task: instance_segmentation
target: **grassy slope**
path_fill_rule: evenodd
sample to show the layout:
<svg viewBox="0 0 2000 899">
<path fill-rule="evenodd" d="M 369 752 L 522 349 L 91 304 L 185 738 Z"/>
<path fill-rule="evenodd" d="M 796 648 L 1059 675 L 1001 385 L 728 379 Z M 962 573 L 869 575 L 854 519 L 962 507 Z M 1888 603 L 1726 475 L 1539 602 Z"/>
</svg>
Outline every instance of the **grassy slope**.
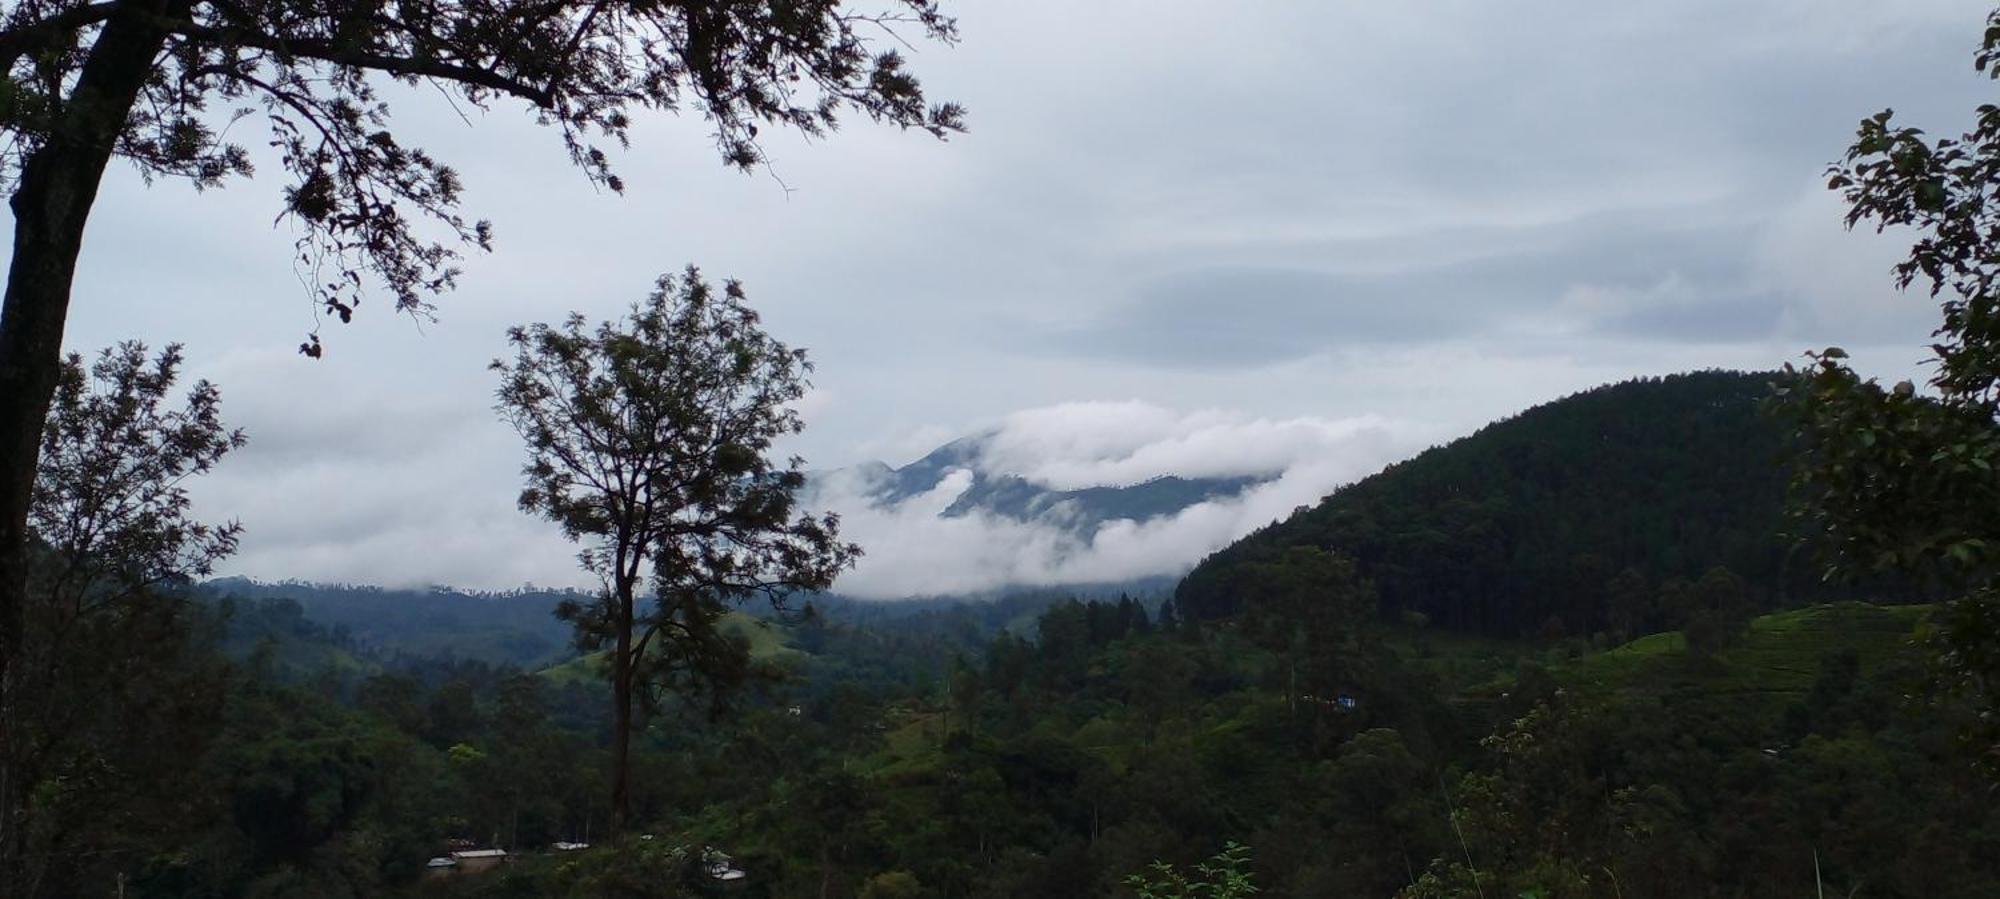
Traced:
<svg viewBox="0 0 2000 899">
<path fill-rule="evenodd" d="M 789 628 L 737 611 L 726 613 L 722 627 L 732 634 L 744 638 L 749 644 L 753 661 L 783 663 L 801 660 L 807 654 L 791 646 Z M 603 651 L 575 657 L 541 671 L 542 676 L 557 683 L 591 683 L 603 679 L 598 670 Z"/>
<path fill-rule="evenodd" d="M 1707 665 L 1687 665 L 1685 642 L 1680 632 L 1654 634 L 1602 653 L 1587 656 L 1558 672 L 1563 681 L 1585 690 L 1623 693 L 1697 690 L 1717 694 L 1737 694 L 1783 699 L 1797 698 L 1811 688 L 1825 655 L 1850 649 L 1856 652 L 1865 670 L 1890 660 L 1904 650 L 1929 606 L 1880 606 L 1859 602 L 1842 602 L 1775 613 L 1754 619 L 1747 633 Z"/>
</svg>

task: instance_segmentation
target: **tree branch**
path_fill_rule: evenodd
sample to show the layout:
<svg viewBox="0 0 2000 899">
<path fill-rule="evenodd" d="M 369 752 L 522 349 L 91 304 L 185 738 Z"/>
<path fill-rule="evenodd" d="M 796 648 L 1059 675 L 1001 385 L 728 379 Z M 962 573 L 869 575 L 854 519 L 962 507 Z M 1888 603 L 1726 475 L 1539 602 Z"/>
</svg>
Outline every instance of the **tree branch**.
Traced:
<svg viewBox="0 0 2000 899">
<path fill-rule="evenodd" d="M 399 76 L 434 78 L 487 88 L 521 98 L 543 108 L 554 106 L 554 91 L 509 78 L 492 70 L 434 60 L 370 53 L 341 47 L 320 39 L 285 39 L 259 32 L 206 26 L 186 20 L 171 20 L 164 25 L 171 34 L 188 39 L 224 45 L 234 43 L 274 53 L 282 57 L 307 58 L 344 66 L 380 71 Z"/>
<path fill-rule="evenodd" d="M 13 27 L 0 32 L 0 72 L 8 69 L 23 55 L 46 46 L 57 36 L 105 21 L 114 13 L 119 3 L 108 1 L 75 7 L 41 20 Z"/>
</svg>

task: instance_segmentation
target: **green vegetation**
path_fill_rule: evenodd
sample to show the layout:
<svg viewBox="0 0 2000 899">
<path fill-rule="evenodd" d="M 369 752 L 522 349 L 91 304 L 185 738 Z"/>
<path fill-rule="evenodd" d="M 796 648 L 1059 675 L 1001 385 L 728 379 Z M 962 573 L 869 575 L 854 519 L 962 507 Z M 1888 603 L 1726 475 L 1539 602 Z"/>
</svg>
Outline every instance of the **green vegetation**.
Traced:
<svg viewBox="0 0 2000 899">
<path fill-rule="evenodd" d="M 1463 627 L 1385 601 L 1380 583 L 1345 545 L 1271 544 L 1280 527 L 1216 557 L 1203 577 L 1227 576 L 1233 607 L 1181 614 L 1196 593 L 1083 599 L 1046 594 L 889 608 L 832 600 L 777 617 L 734 609 L 713 618 L 714 633 L 745 666 L 736 690 L 663 699 L 633 715 L 628 831 L 612 835 L 616 706 L 593 654 L 550 664 L 409 651 L 550 609 L 550 594 L 475 597 L 432 592 L 378 644 L 311 615 L 349 596 L 371 609 L 388 593 L 220 582 L 221 599 L 156 601 L 146 638 L 159 647 L 139 683 L 171 685 L 175 704 L 114 706 L 172 754 L 77 756 L 121 777 L 76 784 L 59 803 L 103 851 L 48 882 L 58 894 L 130 890 L 142 895 L 699 896 L 721 889 L 761 896 L 1371 896 L 1724 897 L 1824 889 L 1880 896 L 1983 896 L 2000 880 L 2000 816 L 1953 735 L 1976 716 L 1963 700 L 1926 692 L 1921 643 L 1940 607 L 1859 602 L 1834 591 L 1772 593 L 1709 556 L 1649 569 L 1663 554 L 1634 559 L 1564 602 L 1594 602 L 1604 629 Z M 1447 447 L 1486 480 L 1492 506 L 1561 509 L 1540 478 L 1479 462 L 1492 446 L 1541 445 L 1534 472 L 1569 471 L 1590 441 L 1537 437 L 1586 419 L 1623 433 L 1598 391 L 1517 418 L 1505 443 Z M 1748 376 L 1707 375 L 1620 388 L 1676 387 L 1627 413 L 1672 420 L 1741 411 L 1713 394 Z M 505 848 L 512 860 L 495 871 L 426 875 L 426 860 L 469 845 Z M 1442 512 L 1393 506 L 1423 498 L 1393 485 L 1415 463 L 1389 471 L 1371 502 L 1386 520 L 1417 521 Z M 1484 559 L 1519 532 L 1491 527 L 1454 536 L 1449 558 Z M 1631 528 L 1657 524 L 1657 510 L 1626 505 Z"/>
<path fill-rule="evenodd" d="M 1932 336 L 1928 396 L 1907 380 L 1887 389 L 1851 368 L 1845 350 L 1828 347 L 1801 370 L 1789 366 L 1778 408 L 1793 420 L 1801 450 L 1792 492 L 1795 516 L 1826 560 L 1829 577 L 1852 579 L 1897 573 L 1939 584 L 1945 599 L 1930 637 L 1935 684 L 1984 710 L 1963 734 L 1981 747 L 1982 764 L 2000 781 L 2000 567 L 2000 534 L 1992 511 L 2000 493 L 2000 283 L 2000 106 L 1979 107 L 1973 129 L 1958 137 L 1932 137 L 1918 128 L 1894 126 L 1890 109 L 1863 120 L 1844 158 L 1829 168 L 1829 188 L 1841 191 L 1850 206 L 1846 224 L 1911 229 L 1916 241 L 1893 269 L 1897 289 L 1921 285 L 1939 305 L 1940 321 Z M 2000 11 L 1994 11 L 1974 58 L 1975 68 L 2000 78 Z"/>
<path fill-rule="evenodd" d="M 788 630 L 784 625 L 739 611 L 732 611 L 724 614 L 718 623 L 718 630 L 729 637 L 743 641 L 750 661 L 761 665 L 791 666 L 797 664 L 806 654 L 791 645 Z M 578 655 L 541 670 L 540 675 L 560 684 L 584 684 L 603 680 L 606 660 L 603 651 Z"/>
<path fill-rule="evenodd" d="M 1155 863 L 1147 873 L 1129 876 L 1124 883 L 1141 899 L 1196 899 L 1200 897 L 1214 897 L 1218 899 L 1239 899 L 1257 893 L 1256 889 L 1246 869 L 1249 861 L 1249 848 L 1232 842 L 1214 857 L 1195 866 L 1193 880 L 1165 862 Z"/>
<path fill-rule="evenodd" d="M 1826 654 L 1853 653 L 1862 664 L 1873 667 L 1903 654 L 1930 606 L 1882 606 L 1850 601 L 1775 613 L 1752 620 L 1739 638 L 1700 665 L 1691 663 L 1685 636 L 1677 631 L 1651 635 L 1602 653 L 1592 654 L 1564 669 L 1565 681 L 1590 689 L 1625 691 L 1687 690 L 1752 698 L 1763 694 L 1777 700 L 1804 694 L 1812 687 Z"/>
<path fill-rule="evenodd" d="M 1681 627 L 1683 611 L 1661 601 L 1670 581 L 1695 582 L 1720 565 L 1742 581 L 1746 602 L 1768 609 L 1824 592 L 1816 570 L 1801 570 L 1789 563 L 1784 524 L 1784 427 L 1761 412 L 1774 374 L 1711 371 L 1608 385 L 1534 408 L 1339 490 L 1324 500 L 1211 556 L 1186 577 L 1174 595 L 1179 612 L 1199 619 L 1232 616 L 1252 601 L 1241 572 L 1304 545 L 1349 555 L 1379 590 L 1387 613 L 1415 612 L 1442 629 L 1513 637 L 1609 634 L 1627 636 Z"/>
<path fill-rule="evenodd" d="M 929 674 L 858 679 L 854 672 L 902 670 L 894 638 L 811 617 L 778 630 L 740 619 L 794 659 L 793 677 L 748 696 L 720 722 L 685 708 L 674 727 L 647 727 L 635 751 L 635 817 L 654 838 L 604 846 L 602 682 L 565 686 L 467 663 L 404 674 L 305 677 L 297 686 L 248 688 L 211 752 L 268 766 L 312 763 L 335 780 L 298 782 L 270 803 L 345 795 L 329 824 L 282 838 L 301 842 L 277 884 L 449 896 L 703 894 L 705 871 L 685 847 L 717 846 L 750 878 L 752 895 L 1060 896 L 1205 895 L 1254 883 L 1260 895 L 1474 895 L 1473 871 L 1486 895 L 1739 895 L 1778 883 L 1811 889 L 1815 851 L 1830 889 L 1866 884 L 1869 895 L 1979 896 L 1995 875 L 2000 823 L 1944 739 L 1960 712 L 1909 701 L 1918 670 L 1910 638 L 1927 610 L 1840 602 L 1760 616 L 1713 656 L 1690 655 L 1677 634 L 1652 635 L 1609 650 L 1398 631 L 1386 650 L 1349 658 L 1344 689 L 1356 706 L 1299 702 L 1284 644 L 1263 648 L 1235 622 L 1167 628 L 1132 601 L 1055 603 L 1038 615 L 1035 641 L 1001 633 L 983 653 Z M 132 880 L 149 889 L 208 870 L 264 871 L 253 855 L 213 856 L 243 824 L 227 816 L 196 819 L 185 865 Z M 453 835 L 515 849 L 518 859 L 499 872 L 421 881 L 412 866 Z M 1426 670 L 1491 666 L 1510 649 L 1517 667 L 1504 681 L 1451 692 Z M 595 849 L 555 853 L 550 842 L 589 836 Z M 1209 856 L 1231 841 L 1256 848 L 1222 860 Z"/>
<path fill-rule="evenodd" d="M 372 587 L 296 583 L 264 584 L 241 578 L 222 578 L 205 584 L 205 592 L 242 599 L 277 599 L 296 605 L 300 614 L 342 636 L 388 656 L 405 655 L 416 658 L 450 658 L 529 668 L 556 662 L 572 654 L 570 629 L 552 615 L 553 609 L 573 593 L 526 588 L 506 593 L 471 593 L 443 588 L 395 590 Z"/>
<path fill-rule="evenodd" d="M 582 546 L 577 560 L 603 589 L 559 602 L 555 615 L 573 626 L 578 647 L 603 653 L 607 663 L 595 667 L 610 683 L 613 695 L 612 835 L 622 834 L 630 819 L 630 752 L 635 716 L 674 701 L 703 697 L 717 709 L 739 684 L 756 675 L 744 638 L 721 629 L 731 607 L 753 598 L 779 605 L 789 594 L 822 591 L 859 556 L 859 547 L 839 540 L 837 516 L 795 507 L 805 480 L 803 458 L 774 459 L 773 443 L 804 430 L 795 405 L 807 392 L 808 356 L 767 335 L 735 280 L 715 289 L 691 265 L 679 275 L 661 275 L 650 295 L 619 318 L 587 328 L 584 316 L 573 313 L 559 325 L 537 324 L 510 329 L 507 339 L 515 357 L 490 364 L 501 377 L 496 409 L 527 445 L 519 508 L 557 524 L 565 538 Z"/>
</svg>

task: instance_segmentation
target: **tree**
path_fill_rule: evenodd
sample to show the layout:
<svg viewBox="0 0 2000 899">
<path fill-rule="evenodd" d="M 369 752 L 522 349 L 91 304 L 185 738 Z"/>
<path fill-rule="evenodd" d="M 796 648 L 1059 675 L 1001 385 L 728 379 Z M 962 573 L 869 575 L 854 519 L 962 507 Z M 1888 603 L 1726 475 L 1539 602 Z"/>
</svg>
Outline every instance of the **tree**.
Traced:
<svg viewBox="0 0 2000 899">
<path fill-rule="evenodd" d="M 1155 861 L 1146 872 L 1130 874 L 1122 882 L 1142 899 L 1197 899 L 1202 896 L 1217 899 L 1242 899 L 1259 892 L 1248 870 L 1249 848 L 1231 840 L 1217 855 L 1194 866 L 1193 877 L 1176 870 L 1171 864 Z"/>
<path fill-rule="evenodd" d="M 1243 622 L 1252 640 L 1281 659 L 1285 667 L 1286 706 L 1295 716 L 1302 694 L 1314 699 L 1314 721 L 1320 720 L 1319 710 L 1345 687 L 1351 689 L 1364 664 L 1361 658 L 1378 601 L 1373 586 L 1359 575 L 1351 558 L 1310 546 L 1294 546 L 1274 560 L 1243 566 L 1240 589 L 1250 599 Z"/>
<path fill-rule="evenodd" d="M 1828 576 L 1856 578 L 1885 573 L 1917 575 L 1956 596 L 1935 617 L 1934 645 L 1940 678 L 1985 711 L 1984 758 L 1991 772 L 2000 773 L 2000 608 L 2000 521 L 1992 513 L 2000 499 L 2000 105 L 1980 107 L 1974 129 L 1958 138 L 1933 138 L 1914 128 L 1896 126 L 1888 109 L 1864 120 L 1843 160 L 1829 167 L 1829 187 L 1841 191 L 1850 205 L 1846 224 L 1912 229 L 1918 238 L 1892 272 L 1899 290 L 1921 283 L 1940 304 L 1943 319 L 1934 334 L 1928 395 L 1906 380 L 1888 389 L 1854 371 L 1840 347 L 1815 353 L 1780 386 L 1781 405 L 1794 419 L 1803 447 L 1793 486 L 1794 511 L 1829 554 Z M 1978 69 L 2000 78 L 2000 12 L 1994 13 L 1974 61 Z"/>
<path fill-rule="evenodd" d="M 15 0 L 0 7 L 0 178 L 15 218 L 12 252 L 0 314 L 0 843 L 12 834 L 19 811 L 6 735 L 14 732 L 12 672 L 21 649 L 27 570 L 27 515 L 43 423 L 60 374 L 60 347 L 85 226 L 109 160 L 123 157 L 149 178 L 180 178 L 206 189 L 252 172 L 256 121 L 287 180 L 278 210 L 298 229 L 297 265 L 325 312 L 346 322 L 371 287 L 386 290 L 398 310 L 427 315 L 430 296 L 453 286 L 462 247 L 489 248 L 491 228 L 460 214 L 461 180 L 448 165 L 396 138 L 383 88 L 390 82 L 431 86 L 478 109 L 519 101 L 556 132 L 585 176 L 615 192 L 623 189 L 604 147 L 624 148 L 636 113 L 697 111 L 713 124 L 716 145 L 726 163 L 746 171 L 760 164 L 759 125 L 824 135 L 849 112 L 942 137 L 963 128 L 963 111 L 955 104 L 931 104 L 895 49 L 878 51 L 874 40 L 913 31 L 942 42 L 955 40 L 955 23 L 931 0 L 890 0 L 874 13 L 850 10 L 841 0 L 673 2 L 538 0 L 382 2 L 355 0 Z M 316 329 L 300 350 L 316 357 L 322 348 Z"/>
<path fill-rule="evenodd" d="M 98 892 L 111 888 L 103 865 L 130 862 L 141 850 L 129 843 L 134 832 L 170 832 L 180 811 L 187 768 L 213 731 L 220 712 L 220 673 L 215 660 L 198 651 L 181 587 L 234 550 L 239 529 L 234 523 L 212 526 L 189 520 L 185 480 L 208 471 L 245 438 L 219 421 L 219 394 L 210 383 L 196 382 L 179 409 L 170 405 L 182 358 L 176 345 L 154 356 L 134 341 L 106 350 L 88 368 L 80 355 L 66 357 L 44 436 L 30 516 L 35 547 L 24 631 L 14 674 L 22 691 L 10 739 L 25 817 L 0 848 L 0 882 L 14 885 L 15 894 Z"/>
<path fill-rule="evenodd" d="M 718 293 L 691 267 L 682 276 L 663 276 L 648 299 L 622 318 L 587 331 L 583 317 L 573 314 L 560 326 L 538 324 L 509 332 L 516 358 L 492 363 L 502 378 L 497 408 L 529 447 L 520 507 L 558 523 L 566 537 L 583 544 L 580 565 L 600 580 L 601 590 L 592 602 L 566 601 L 557 612 L 574 625 L 581 648 L 610 648 L 608 667 L 613 690 L 613 831 L 629 822 L 629 752 L 634 712 L 657 709 L 662 698 L 708 690 L 712 698 L 745 674 L 746 650 L 719 627 L 729 605 L 760 594 L 777 603 L 793 592 L 822 590 L 859 555 L 859 547 L 838 541 L 836 516 L 794 513 L 804 461 L 794 456 L 780 468 L 768 458 L 774 440 L 802 431 L 803 421 L 791 407 L 808 388 L 806 354 L 768 336 L 734 280 Z"/>
</svg>

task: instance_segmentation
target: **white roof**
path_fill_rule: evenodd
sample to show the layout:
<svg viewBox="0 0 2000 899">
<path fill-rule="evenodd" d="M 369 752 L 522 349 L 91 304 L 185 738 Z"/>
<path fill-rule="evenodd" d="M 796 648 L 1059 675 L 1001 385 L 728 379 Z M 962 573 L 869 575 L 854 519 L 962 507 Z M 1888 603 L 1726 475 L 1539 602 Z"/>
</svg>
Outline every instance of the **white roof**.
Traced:
<svg viewBox="0 0 2000 899">
<path fill-rule="evenodd" d="M 458 859 L 496 858 L 507 856 L 506 851 L 501 849 L 479 849 L 453 852 L 451 857 Z"/>
</svg>

